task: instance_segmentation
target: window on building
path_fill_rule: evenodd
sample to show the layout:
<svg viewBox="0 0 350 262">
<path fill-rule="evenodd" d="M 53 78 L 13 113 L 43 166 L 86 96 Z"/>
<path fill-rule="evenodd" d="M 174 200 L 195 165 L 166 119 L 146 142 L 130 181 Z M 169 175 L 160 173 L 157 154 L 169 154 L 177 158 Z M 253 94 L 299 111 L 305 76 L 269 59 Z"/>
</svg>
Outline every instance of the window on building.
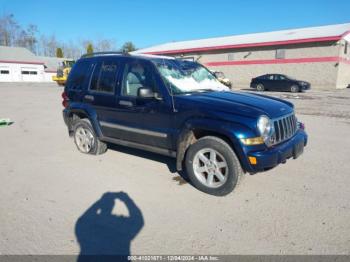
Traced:
<svg viewBox="0 0 350 262">
<path fill-rule="evenodd" d="M 285 59 L 285 49 L 277 49 L 276 51 L 275 58 L 278 59 Z"/>
<path fill-rule="evenodd" d="M 228 56 L 228 61 L 233 61 L 234 59 L 234 53 L 229 53 Z"/>
<path fill-rule="evenodd" d="M 98 92 L 107 93 L 114 93 L 117 77 L 117 71 L 118 67 L 116 62 L 114 61 L 104 61 L 104 62 L 96 67 L 91 81 L 90 90 Z"/>
<path fill-rule="evenodd" d="M 344 48 L 344 54 L 347 54 L 348 53 L 348 49 L 349 43 L 346 42 Z"/>
<path fill-rule="evenodd" d="M 22 70 L 21 73 L 23 75 L 37 75 L 37 71 Z"/>
<path fill-rule="evenodd" d="M 9 70 L 0 70 L 0 74 L 9 74 Z"/>
</svg>

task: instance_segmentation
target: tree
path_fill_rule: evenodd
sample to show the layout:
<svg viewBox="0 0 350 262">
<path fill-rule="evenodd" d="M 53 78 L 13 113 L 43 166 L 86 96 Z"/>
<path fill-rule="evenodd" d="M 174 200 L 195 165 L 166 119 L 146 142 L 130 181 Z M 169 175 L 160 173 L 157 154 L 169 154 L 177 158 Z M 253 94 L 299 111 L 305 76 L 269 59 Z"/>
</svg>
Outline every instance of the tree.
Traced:
<svg viewBox="0 0 350 262">
<path fill-rule="evenodd" d="M 91 54 L 95 51 L 93 51 L 93 46 L 90 42 L 87 46 L 86 52 L 88 53 L 86 54 Z"/>
<path fill-rule="evenodd" d="M 65 57 L 64 56 L 63 54 L 62 47 L 61 49 L 60 47 L 56 49 L 56 57 L 61 58 Z"/>
<path fill-rule="evenodd" d="M 25 41 L 26 43 L 25 47 L 26 47 L 30 50 L 35 53 L 37 53 L 37 51 L 36 49 L 38 41 L 36 35 L 37 37 L 38 29 L 36 25 L 30 24 L 27 28 L 26 33 L 26 37 Z"/>
<path fill-rule="evenodd" d="M 97 41 L 96 41 L 94 45 L 96 51 L 99 52 L 111 51 L 116 50 L 115 40 L 111 39 L 101 39 Z"/>
<path fill-rule="evenodd" d="M 21 29 L 16 20 L 15 19 L 13 14 L 6 14 L 0 17 L 0 45 L 8 46 L 12 46 L 16 43 L 18 35 L 21 30 Z"/>
<path fill-rule="evenodd" d="M 131 52 L 137 50 L 134 44 L 130 41 L 126 42 L 125 42 L 122 47 L 121 50 L 121 51 L 126 52 Z"/>
</svg>

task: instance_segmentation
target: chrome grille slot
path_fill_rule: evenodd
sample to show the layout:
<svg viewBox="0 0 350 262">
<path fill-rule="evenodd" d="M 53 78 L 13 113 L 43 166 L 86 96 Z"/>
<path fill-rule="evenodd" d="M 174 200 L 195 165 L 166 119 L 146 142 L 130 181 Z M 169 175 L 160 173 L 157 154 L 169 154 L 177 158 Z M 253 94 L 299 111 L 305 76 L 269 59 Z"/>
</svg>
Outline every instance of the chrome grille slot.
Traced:
<svg viewBox="0 0 350 262">
<path fill-rule="evenodd" d="M 273 119 L 274 132 L 273 137 L 273 143 L 271 144 L 277 144 L 282 142 L 292 137 L 296 133 L 297 129 L 297 120 L 294 114 L 295 113 L 288 115 L 287 115 L 277 119 Z"/>
</svg>

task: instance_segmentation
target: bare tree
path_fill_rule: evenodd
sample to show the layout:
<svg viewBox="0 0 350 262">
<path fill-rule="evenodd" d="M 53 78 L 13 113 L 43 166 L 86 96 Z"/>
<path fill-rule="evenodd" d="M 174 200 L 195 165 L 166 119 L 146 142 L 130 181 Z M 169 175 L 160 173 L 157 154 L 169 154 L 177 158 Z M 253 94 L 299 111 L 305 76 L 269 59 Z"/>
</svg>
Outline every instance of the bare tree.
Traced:
<svg viewBox="0 0 350 262">
<path fill-rule="evenodd" d="M 111 39 L 103 39 L 95 42 L 94 46 L 96 51 L 98 52 L 111 51 L 116 50 L 116 44 L 115 40 Z"/>
<path fill-rule="evenodd" d="M 15 19 L 13 14 L 6 14 L 1 17 L 0 18 L 0 44 L 6 46 L 12 46 L 15 44 L 17 37 L 19 30 L 20 32 L 20 27 Z"/>
<path fill-rule="evenodd" d="M 27 38 L 26 39 L 26 47 L 30 50 L 35 53 L 37 53 L 37 41 L 38 43 L 37 37 L 38 29 L 36 25 L 31 24 L 27 27 L 26 34 Z"/>
<path fill-rule="evenodd" d="M 95 52 L 112 51 L 117 49 L 115 39 L 99 39 L 95 41 L 88 39 L 82 41 L 80 40 L 65 42 L 67 41 L 62 42 L 58 41 L 55 35 L 47 35 L 43 34 L 38 36 L 39 32 L 38 28 L 35 24 L 30 24 L 25 28 L 20 25 L 16 20 L 13 14 L 7 14 L 0 16 L 0 45 L 11 46 L 18 46 L 27 48 L 38 55 L 56 57 L 56 51 L 58 47 L 62 48 L 65 57 L 69 58 L 78 59 L 84 52 L 85 54 L 89 45 L 90 45 L 89 51 L 91 51 L 91 45 Z M 132 52 L 135 48 L 132 42 L 126 42 L 122 48 Z"/>
<path fill-rule="evenodd" d="M 72 41 L 71 41 L 67 43 L 63 43 L 62 48 L 65 55 L 65 57 L 75 59 L 79 58 L 81 56 L 83 52 L 86 53 L 79 46 Z"/>
</svg>

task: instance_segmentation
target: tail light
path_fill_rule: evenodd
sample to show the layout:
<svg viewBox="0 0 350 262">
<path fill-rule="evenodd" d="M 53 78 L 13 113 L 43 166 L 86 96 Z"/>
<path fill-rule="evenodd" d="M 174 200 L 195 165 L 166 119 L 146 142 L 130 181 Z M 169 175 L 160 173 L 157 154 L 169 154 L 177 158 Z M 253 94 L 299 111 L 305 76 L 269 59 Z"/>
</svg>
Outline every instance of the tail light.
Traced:
<svg viewBox="0 0 350 262">
<path fill-rule="evenodd" d="M 69 99 L 66 93 L 64 91 L 61 96 L 63 100 L 62 103 L 62 104 L 64 108 L 68 107 L 69 101 Z"/>
</svg>

